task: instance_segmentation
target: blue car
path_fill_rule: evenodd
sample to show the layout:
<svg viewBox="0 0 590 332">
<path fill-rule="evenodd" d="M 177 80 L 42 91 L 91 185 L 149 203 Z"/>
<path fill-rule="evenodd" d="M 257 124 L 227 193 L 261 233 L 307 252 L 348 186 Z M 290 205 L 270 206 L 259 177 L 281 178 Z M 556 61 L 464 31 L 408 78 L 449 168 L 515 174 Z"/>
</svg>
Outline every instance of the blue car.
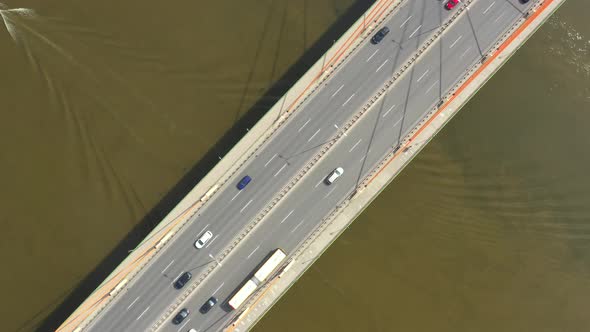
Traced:
<svg viewBox="0 0 590 332">
<path fill-rule="evenodd" d="M 240 190 L 244 189 L 251 181 L 252 180 L 250 176 L 247 175 L 243 177 L 237 185 L 237 188 Z"/>
</svg>

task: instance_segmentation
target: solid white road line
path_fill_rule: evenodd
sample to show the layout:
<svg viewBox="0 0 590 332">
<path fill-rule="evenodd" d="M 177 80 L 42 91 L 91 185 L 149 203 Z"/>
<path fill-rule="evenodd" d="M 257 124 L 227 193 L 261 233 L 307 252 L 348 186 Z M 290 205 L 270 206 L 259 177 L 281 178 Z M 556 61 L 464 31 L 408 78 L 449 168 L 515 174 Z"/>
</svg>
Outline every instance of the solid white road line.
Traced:
<svg viewBox="0 0 590 332">
<path fill-rule="evenodd" d="M 307 142 L 309 142 L 319 133 L 320 129 L 318 129 L 308 140 Z"/>
<path fill-rule="evenodd" d="M 274 155 L 265 163 L 264 167 L 265 167 L 278 155 L 276 154 Z M 309 120 L 308 121 L 309 123 Z M 307 125 L 307 122 L 306 123 Z"/>
<path fill-rule="evenodd" d="M 491 3 L 483 12 L 484 15 L 494 6 L 495 2 L 495 1 Z"/>
<path fill-rule="evenodd" d="M 212 294 L 212 296 L 216 294 L 221 288 L 224 284 L 224 281 Z"/>
<path fill-rule="evenodd" d="M 460 57 L 460 59 L 462 58 L 470 51 L 471 47 L 468 47 L 462 54 Z"/>
<path fill-rule="evenodd" d="M 206 248 L 207 248 L 218 238 L 219 234 L 218 234 L 210 241 L 209 242 L 205 247 Z"/>
<path fill-rule="evenodd" d="M 242 191 L 241 190 L 237 192 L 230 201 L 233 201 Z M 200 232 L 199 234 L 201 234 Z"/>
<path fill-rule="evenodd" d="M 402 117 L 397 121 L 396 121 L 392 127 L 396 128 L 394 127 L 404 118 Z"/>
<path fill-rule="evenodd" d="M 389 110 L 385 112 L 382 117 L 385 118 L 383 117 L 387 116 L 387 114 L 391 112 L 396 105 L 393 105 L 392 107 L 388 109 Z"/>
<path fill-rule="evenodd" d="M 295 232 L 296 229 L 300 227 L 299 226 L 303 223 L 305 219 L 302 219 L 304 220 L 300 220 L 302 221 L 294 227 L 291 231 L 291 233 Z"/>
<path fill-rule="evenodd" d="M 451 44 L 449 48 L 453 48 L 456 44 L 462 37 L 462 35 L 460 36 Z"/>
<path fill-rule="evenodd" d="M 240 213 L 244 211 L 243 210 L 253 201 L 251 200 L 239 211 Z"/>
<path fill-rule="evenodd" d="M 408 17 L 400 26 L 401 29 L 412 17 L 412 15 Z"/>
<path fill-rule="evenodd" d="M 299 128 L 298 132 L 299 132 L 310 122 L 311 118 L 309 119 Z"/>
<path fill-rule="evenodd" d="M 378 48 L 366 61 L 366 62 L 370 61 L 370 60 L 379 50 Z"/>
<path fill-rule="evenodd" d="M 334 92 L 334 94 L 330 97 L 332 98 L 343 88 L 344 84 L 341 86 L 341 87 L 336 90 L 336 92 Z"/>
<path fill-rule="evenodd" d="M 420 76 L 416 82 L 420 82 L 420 80 L 421 80 L 428 74 L 429 70 L 429 69 L 427 70 Z"/>
<path fill-rule="evenodd" d="M 355 94 L 354 93 L 341 105 L 344 106 L 352 99 Z"/>
<path fill-rule="evenodd" d="M 353 151 L 356 147 L 362 140 L 363 139 L 359 139 L 349 151 L 349 153 Z"/>
<path fill-rule="evenodd" d="M 432 88 L 434 88 L 439 81 L 438 80 L 434 82 L 428 89 L 425 93 L 426 94 L 432 90 Z"/>
<path fill-rule="evenodd" d="M 173 259 L 162 271 L 161 273 L 163 274 L 173 263 L 174 261 Z"/>
<path fill-rule="evenodd" d="M 278 174 L 280 174 L 280 173 L 287 165 L 288 164 L 284 164 L 274 175 L 275 178 Z"/>
<path fill-rule="evenodd" d="M 386 59 L 377 69 L 376 72 L 378 72 L 389 60 L 390 59 Z"/>
<path fill-rule="evenodd" d="M 148 306 L 136 319 L 136 321 L 140 319 L 149 309 L 150 307 Z"/>
<path fill-rule="evenodd" d="M 282 224 L 294 211 L 295 210 L 291 210 L 287 215 L 285 218 L 284 217 L 280 223 Z"/>
<path fill-rule="evenodd" d="M 138 296 L 127 308 L 128 311 L 137 301 L 140 297 Z"/>
<path fill-rule="evenodd" d="M 187 319 L 185 323 L 181 325 L 178 331 L 179 332 L 182 330 L 184 330 L 184 328 L 188 323 L 190 321 L 190 317 L 189 319 Z"/>
<path fill-rule="evenodd" d="M 258 249 L 259 249 L 260 245 L 256 247 L 247 257 L 248 260 Z"/>
<path fill-rule="evenodd" d="M 421 25 L 407 38 L 409 39 L 413 37 L 415 33 L 419 32 L 417 31 L 423 26 Z"/>
</svg>

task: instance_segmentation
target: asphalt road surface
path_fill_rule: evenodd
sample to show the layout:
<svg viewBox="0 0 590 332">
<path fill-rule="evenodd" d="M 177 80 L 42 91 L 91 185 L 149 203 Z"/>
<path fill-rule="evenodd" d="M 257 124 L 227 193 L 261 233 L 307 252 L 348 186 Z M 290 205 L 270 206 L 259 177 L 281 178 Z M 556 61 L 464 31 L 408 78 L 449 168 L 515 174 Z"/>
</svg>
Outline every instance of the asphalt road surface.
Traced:
<svg viewBox="0 0 590 332">
<path fill-rule="evenodd" d="M 164 313 L 182 292 L 173 288 L 173 283 L 184 271 L 191 271 L 195 278 L 264 207 L 309 160 L 325 142 L 329 141 L 346 122 L 408 59 L 456 9 L 447 12 L 439 0 L 406 0 L 398 12 L 385 23 L 392 30 L 380 44 L 374 45 L 367 41 L 291 119 L 242 171 L 207 203 L 205 208 L 158 254 L 124 292 L 90 324 L 88 331 L 147 331 Z M 170 320 L 161 326 L 161 331 L 219 331 L 236 313 L 227 309 L 228 298 L 247 279 L 258 264 L 274 249 L 281 248 L 289 255 L 333 208 L 352 192 L 357 183 L 440 99 L 491 46 L 510 25 L 514 23 L 533 2 L 524 5 L 518 0 L 476 0 L 469 7 L 394 85 L 372 110 L 365 114 L 307 174 L 254 230 L 232 252 L 182 305 L 192 312 L 181 325 L 173 325 Z M 336 167 L 344 167 L 344 175 L 329 187 L 321 181 Z M 206 230 L 214 234 L 204 249 L 196 250 L 193 242 Z M 220 303 L 205 315 L 198 312 L 198 308 L 213 294 Z M 252 182 L 242 191 L 236 190 L 235 183 L 246 174 L 252 177 Z"/>
</svg>

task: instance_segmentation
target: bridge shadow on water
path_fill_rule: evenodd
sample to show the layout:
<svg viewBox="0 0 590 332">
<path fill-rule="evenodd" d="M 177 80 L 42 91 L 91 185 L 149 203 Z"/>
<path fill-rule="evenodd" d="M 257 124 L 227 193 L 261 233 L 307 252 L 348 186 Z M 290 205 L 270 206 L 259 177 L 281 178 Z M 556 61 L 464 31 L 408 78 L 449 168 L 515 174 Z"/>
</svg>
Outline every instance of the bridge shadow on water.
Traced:
<svg viewBox="0 0 590 332">
<path fill-rule="evenodd" d="M 224 156 L 264 114 L 268 111 L 309 68 L 309 65 L 315 63 L 352 24 L 373 4 L 376 0 L 358 0 L 351 5 L 324 33 L 317 41 L 307 49 L 304 53 L 255 103 L 243 116 L 236 120 L 234 124 L 201 159 L 198 163 L 191 168 L 169 191 L 160 202 L 149 211 L 142 219 L 125 237 L 97 266 L 66 294 L 49 303 L 45 309 L 33 315 L 18 331 L 24 331 L 33 330 L 43 332 L 56 330 L 69 316 L 127 256 L 129 251 L 137 246 L 159 223 L 219 161 L 218 156 Z M 38 323 L 43 313 L 53 307 L 56 307 L 47 317 Z"/>
</svg>

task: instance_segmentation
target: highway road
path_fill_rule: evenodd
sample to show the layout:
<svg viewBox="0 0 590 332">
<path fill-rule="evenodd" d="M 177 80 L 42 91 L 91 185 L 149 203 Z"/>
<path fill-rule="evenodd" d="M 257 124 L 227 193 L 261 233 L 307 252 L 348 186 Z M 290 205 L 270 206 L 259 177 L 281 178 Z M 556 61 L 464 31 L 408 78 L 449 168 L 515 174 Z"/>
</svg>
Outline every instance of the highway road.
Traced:
<svg viewBox="0 0 590 332">
<path fill-rule="evenodd" d="M 182 272 L 191 271 L 195 279 L 241 231 L 309 160 L 323 144 L 333 138 L 338 131 L 419 47 L 454 12 L 445 10 L 439 0 L 407 0 L 385 24 L 392 30 L 380 44 L 373 45 L 367 41 L 291 118 L 242 170 L 233 183 L 227 184 L 151 262 L 117 299 L 90 324 L 88 331 L 147 331 L 163 314 L 181 293 L 171 285 Z M 192 312 L 181 325 L 173 325 L 170 320 L 161 327 L 161 331 L 187 331 L 191 328 L 201 331 L 217 331 L 231 319 L 234 312 L 223 305 L 271 250 L 279 247 L 290 254 L 332 209 L 339 202 L 349 195 L 359 181 L 440 99 L 491 46 L 507 28 L 516 21 L 533 2 L 524 5 L 517 0 L 475 0 L 469 7 L 394 85 L 380 102 L 349 130 L 270 213 L 215 270 L 182 305 Z M 344 175 L 329 187 L 321 181 L 337 166 L 344 167 Z M 204 230 L 210 230 L 214 235 L 205 248 L 198 250 L 192 244 Z M 204 316 L 197 309 L 212 295 L 218 297 L 221 303 Z M 236 190 L 235 183 L 247 173 L 253 181 L 242 191 Z"/>
</svg>

